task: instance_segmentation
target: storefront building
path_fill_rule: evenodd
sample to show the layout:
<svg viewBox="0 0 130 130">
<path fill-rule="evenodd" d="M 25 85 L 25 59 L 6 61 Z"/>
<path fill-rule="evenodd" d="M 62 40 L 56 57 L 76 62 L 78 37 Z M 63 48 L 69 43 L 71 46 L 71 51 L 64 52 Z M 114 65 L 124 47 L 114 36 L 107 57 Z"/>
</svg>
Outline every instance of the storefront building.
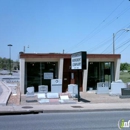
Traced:
<svg viewBox="0 0 130 130">
<path fill-rule="evenodd" d="M 91 89 L 96 90 L 97 84 L 99 82 L 111 82 L 119 79 L 120 67 L 120 61 L 121 55 L 119 54 L 87 54 L 86 57 L 86 70 L 81 70 L 79 71 L 80 77 L 78 80 L 77 71 L 75 70 L 71 70 L 71 54 L 47 53 L 49 54 L 21 53 L 20 54 L 20 81 L 21 93 L 26 93 L 26 88 L 32 86 L 34 86 L 36 93 L 38 90 L 38 86 L 41 85 L 48 85 L 48 91 L 51 91 L 51 79 L 62 79 L 62 92 L 66 92 L 68 87 L 68 84 L 77 84 L 79 79 L 80 83 L 80 91 L 85 92 Z"/>
</svg>

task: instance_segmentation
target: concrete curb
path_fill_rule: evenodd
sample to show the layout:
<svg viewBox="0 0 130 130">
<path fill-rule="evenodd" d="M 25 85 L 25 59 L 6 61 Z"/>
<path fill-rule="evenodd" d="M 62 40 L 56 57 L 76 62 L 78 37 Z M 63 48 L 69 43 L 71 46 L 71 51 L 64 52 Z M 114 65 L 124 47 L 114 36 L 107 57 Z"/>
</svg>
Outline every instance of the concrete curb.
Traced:
<svg viewBox="0 0 130 130">
<path fill-rule="evenodd" d="M 73 105 L 75 104 L 53 105 L 27 105 L 11 106 L 1 106 L 0 109 L 0 115 L 3 114 L 1 115 L 7 114 L 5 115 L 12 114 L 31 114 L 35 113 L 33 114 L 40 113 L 61 113 L 78 112 L 94 112 L 111 111 L 130 111 L 130 104 L 128 103 L 108 103 L 110 104 L 103 103 L 97 104 L 98 103 L 94 104 L 79 104 Z"/>
<path fill-rule="evenodd" d="M 80 109 L 76 110 L 28 110 L 14 111 L 0 111 L 0 115 L 4 115 L 15 114 L 32 114 L 47 113 L 68 113 L 83 112 L 97 112 L 112 111 L 130 111 L 130 109 L 125 109 L 121 108 L 123 109 L 97 109 L 89 110 L 91 109 L 87 110 L 80 110 L 82 109 L 78 110 Z"/>
<path fill-rule="evenodd" d="M 66 112 L 64 113 L 75 112 L 96 112 L 109 111 L 125 111 L 123 110 L 128 111 L 130 111 L 130 109 L 124 109 L 126 108 L 122 109 L 124 108 L 120 109 L 90 109 L 86 110 L 88 109 L 84 110 L 79 109 L 77 110 L 43 110 L 43 113 L 61 113 Z"/>
<path fill-rule="evenodd" d="M 3 91 L 0 97 L 0 105 L 5 106 L 6 106 L 7 103 L 10 96 L 12 92 L 11 93 L 11 88 L 8 87 L 5 83 L 1 81 L 0 84 L 0 85 L 3 90 Z"/>
</svg>

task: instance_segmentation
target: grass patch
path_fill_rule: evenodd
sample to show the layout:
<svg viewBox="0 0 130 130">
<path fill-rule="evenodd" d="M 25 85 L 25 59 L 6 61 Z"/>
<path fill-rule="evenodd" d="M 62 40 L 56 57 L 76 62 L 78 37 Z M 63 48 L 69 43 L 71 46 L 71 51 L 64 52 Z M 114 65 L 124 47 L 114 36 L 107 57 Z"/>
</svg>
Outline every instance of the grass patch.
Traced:
<svg viewBox="0 0 130 130">
<path fill-rule="evenodd" d="M 120 79 L 125 83 L 130 82 L 130 74 L 127 72 L 120 72 L 120 78 L 118 79 Z"/>
</svg>

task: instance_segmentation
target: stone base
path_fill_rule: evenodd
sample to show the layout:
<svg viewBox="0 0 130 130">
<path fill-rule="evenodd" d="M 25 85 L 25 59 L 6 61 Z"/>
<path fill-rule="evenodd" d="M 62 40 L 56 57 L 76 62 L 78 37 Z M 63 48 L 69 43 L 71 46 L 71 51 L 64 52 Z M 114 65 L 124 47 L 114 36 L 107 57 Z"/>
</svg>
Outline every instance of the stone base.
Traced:
<svg viewBox="0 0 130 130">
<path fill-rule="evenodd" d="M 130 98 L 130 95 L 121 95 L 118 97 L 123 98 Z"/>
<path fill-rule="evenodd" d="M 99 94 L 108 94 L 109 92 L 109 88 L 107 87 L 97 87 L 97 89 L 96 93 Z"/>
<path fill-rule="evenodd" d="M 53 99 L 58 98 L 59 98 L 59 94 L 57 93 L 47 93 L 47 98 L 49 99 L 53 98 L 51 99 L 55 98 Z"/>
<path fill-rule="evenodd" d="M 70 100 L 59 100 L 59 103 L 62 104 L 76 104 L 76 101 Z"/>
<path fill-rule="evenodd" d="M 36 100 L 26 100 L 26 102 L 29 102 L 27 103 L 32 102 L 39 102 Z"/>
</svg>

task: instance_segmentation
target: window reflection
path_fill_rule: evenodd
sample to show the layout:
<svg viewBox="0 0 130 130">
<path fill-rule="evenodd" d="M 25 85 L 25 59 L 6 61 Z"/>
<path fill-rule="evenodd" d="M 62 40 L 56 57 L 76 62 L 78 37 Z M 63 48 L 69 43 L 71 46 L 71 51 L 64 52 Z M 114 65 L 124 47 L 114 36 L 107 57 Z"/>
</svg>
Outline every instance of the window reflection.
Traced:
<svg viewBox="0 0 130 130">
<path fill-rule="evenodd" d="M 100 82 L 106 82 L 111 83 L 113 81 L 114 75 L 114 68 L 113 70 L 114 66 L 114 63 L 112 62 L 89 62 L 88 73 L 88 79 L 87 86 L 87 90 L 89 90 L 89 88 L 93 88 L 91 89 L 96 90 L 97 88 L 97 83 Z"/>
<path fill-rule="evenodd" d="M 48 85 L 48 91 L 51 91 L 51 81 L 52 77 L 54 79 L 58 77 L 58 63 L 56 62 L 26 62 L 25 66 L 26 65 L 25 73 L 26 71 L 25 78 L 26 76 L 25 83 L 25 88 L 32 86 L 34 86 L 35 90 L 36 93 L 38 90 L 38 86 L 41 85 Z M 26 92 L 26 89 L 25 90 Z"/>
</svg>

